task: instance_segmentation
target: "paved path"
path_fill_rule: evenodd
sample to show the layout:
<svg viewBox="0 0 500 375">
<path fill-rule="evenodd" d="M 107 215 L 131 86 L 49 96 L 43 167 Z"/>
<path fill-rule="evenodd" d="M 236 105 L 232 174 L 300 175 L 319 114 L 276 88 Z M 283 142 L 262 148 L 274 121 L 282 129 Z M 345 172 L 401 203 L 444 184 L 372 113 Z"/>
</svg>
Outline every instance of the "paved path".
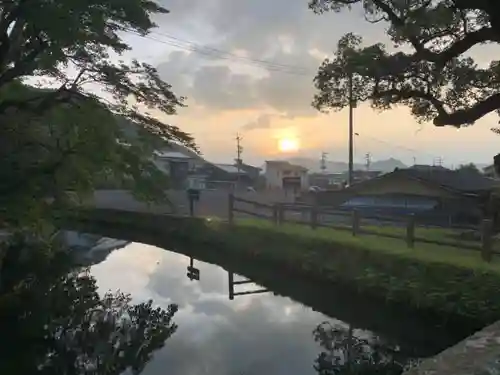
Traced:
<svg viewBox="0 0 500 375">
<path fill-rule="evenodd" d="M 137 200 L 128 192 L 123 190 L 99 190 L 95 192 L 93 200 L 91 198 L 87 203 L 99 208 L 107 208 L 128 211 L 135 211 L 162 214 L 174 212 L 171 205 L 148 204 Z M 203 190 L 200 195 L 200 199 L 195 205 L 195 216 L 207 216 L 218 217 L 225 220 L 228 216 L 228 196 L 229 192 L 224 190 Z M 248 200 L 272 205 L 279 202 L 293 202 L 293 197 L 287 196 L 282 192 L 237 192 L 235 196 Z M 183 215 L 189 215 L 189 204 L 186 191 L 169 191 L 168 195 L 175 208 L 175 213 Z M 351 225 L 352 220 L 350 216 L 322 215 L 320 222 L 334 224 Z M 257 207 L 251 204 L 236 202 L 235 207 L 241 208 L 251 212 L 255 212 L 272 217 L 272 212 L 270 209 Z M 309 212 L 293 212 L 287 211 L 284 219 L 293 220 L 299 220 L 308 222 L 311 220 Z M 363 219 L 363 225 L 395 225 L 394 221 L 385 223 L 377 220 Z M 241 213 L 235 212 L 235 217 L 249 217 L 251 216 Z"/>
<path fill-rule="evenodd" d="M 98 208 L 104 208 L 119 209 L 127 211 L 135 211 L 156 213 L 160 214 L 173 212 L 171 206 L 154 204 L 150 205 L 135 199 L 129 192 L 122 190 L 99 190 L 95 192 L 93 200 L 89 200 L 88 203 Z M 222 218 L 227 218 L 228 212 L 228 191 L 218 190 L 205 190 L 201 192 L 200 199 L 196 204 L 195 209 L 196 216 L 214 216 Z M 292 201 L 291 197 L 286 197 L 282 192 L 242 192 L 235 195 L 253 201 L 270 204 L 277 202 Z M 169 191 L 168 195 L 178 214 L 189 214 L 189 204 L 186 191 Z M 254 207 L 238 204 L 238 206 L 246 208 L 252 211 L 257 211 Z M 266 213 L 271 215 L 270 209 Z"/>
</svg>

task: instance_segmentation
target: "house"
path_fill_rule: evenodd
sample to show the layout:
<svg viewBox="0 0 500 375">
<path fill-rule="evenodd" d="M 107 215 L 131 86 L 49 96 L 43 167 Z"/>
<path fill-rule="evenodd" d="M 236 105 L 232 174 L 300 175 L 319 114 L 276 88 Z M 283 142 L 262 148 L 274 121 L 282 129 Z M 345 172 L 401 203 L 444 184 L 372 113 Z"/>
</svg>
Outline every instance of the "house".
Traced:
<svg viewBox="0 0 500 375">
<path fill-rule="evenodd" d="M 313 199 L 320 205 L 334 206 L 348 209 L 373 210 L 381 211 L 385 213 L 406 214 L 410 213 L 423 214 L 452 218 L 456 222 L 476 220 L 480 217 L 483 203 L 493 189 L 499 186 L 499 182 L 484 175 L 466 170 L 450 170 L 442 167 L 432 168 L 411 167 L 406 169 L 399 169 L 372 179 L 354 184 L 346 189 L 316 193 Z"/>
<path fill-rule="evenodd" d="M 336 189 L 341 187 L 346 181 L 346 177 L 344 173 L 312 173 L 308 175 L 309 182 L 309 186 L 316 186 L 325 189 Z"/>
<path fill-rule="evenodd" d="M 259 178 L 261 174 L 262 170 L 262 168 L 257 167 L 247 164 L 244 163 L 240 160 L 236 159 L 235 161 L 235 165 L 237 166 L 247 174 L 252 181 L 257 181 Z"/>
<path fill-rule="evenodd" d="M 176 149 L 172 147 L 168 147 L 160 150 L 156 150 L 153 155 L 153 159 L 156 166 L 170 177 L 171 189 L 184 189 L 190 187 L 202 189 L 205 187 L 205 178 L 204 174 L 199 172 L 200 170 L 207 162 L 200 157 L 187 152 L 181 149 Z"/>
<path fill-rule="evenodd" d="M 266 185 L 266 189 L 278 189 L 287 191 L 291 191 L 295 193 L 308 189 L 309 185 L 307 172 L 308 172 L 307 168 L 297 165 L 292 164 L 287 161 L 266 161 L 265 171 Z"/>
<path fill-rule="evenodd" d="M 255 187 L 259 176 L 260 168 L 254 167 L 243 163 L 227 164 L 207 163 L 198 171 L 205 176 L 206 188 L 211 189 L 226 189 L 230 190 L 237 189 L 244 189 L 248 187 Z"/>
<path fill-rule="evenodd" d="M 315 173 L 309 174 L 309 186 L 317 186 L 326 189 L 337 189 L 342 187 L 346 185 L 349 179 L 348 172 L 340 172 L 336 173 Z M 382 172 L 378 171 L 354 170 L 353 173 L 353 179 L 354 183 L 364 181 L 379 176 Z"/>
<path fill-rule="evenodd" d="M 494 165 L 493 164 L 483 168 L 483 174 L 488 177 L 494 179 L 499 179 L 499 177 L 497 173 Z"/>
</svg>

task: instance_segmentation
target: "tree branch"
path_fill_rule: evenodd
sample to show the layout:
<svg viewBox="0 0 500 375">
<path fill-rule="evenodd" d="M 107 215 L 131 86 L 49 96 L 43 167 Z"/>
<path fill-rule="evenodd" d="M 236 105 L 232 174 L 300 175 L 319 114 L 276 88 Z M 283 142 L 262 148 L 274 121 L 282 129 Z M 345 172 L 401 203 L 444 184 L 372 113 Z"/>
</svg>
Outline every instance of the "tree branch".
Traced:
<svg viewBox="0 0 500 375">
<path fill-rule="evenodd" d="M 487 114 L 492 112 L 500 108 L 500 93 L 492 95 L 483 101 L 477 102 L 469 108 L 458 110 L 452 113 L 441 114 L 436 117 L 433 122 L 435 126 L 444 126 L 449 125 L 459 127 L 464 124 L 471 124 Z"/>
<path fill-rule="evenodd" d="M 403 90 L 391 89 L 378 92 L 376 90 L 374 93 L 374 98 L 397 97 L 397 101 L 412 99 L 423 99 L 430 102 L 434 107 L 438 113 L 438 116 L 444 116 L 448 115 L 443 103 L 439 100 L 429 93 L 424 92 L 417 90 Z"/>
<path fill-rule="evenodd" d="M 31 65 L 35 62 L 36 58 L 48 47 L 48 43 L 44 41 L 40 38 L 37 38 L 37 44 L 31 49 L 23 60 L 19 61 L 11 68 L 0 74 L 0 87 L 25 74 L 32 69 Z"/>
<path fill-rule="evenodd" d="M 466 52 L 474 46 L 480 43 L 489 42 L 500 42 L 500 35 L 496 33 L 494 29 L 489 27 L 484 27 L 480 29 L 473 32 L 468 33 L 465 37 L 457 41 L 452 44 L 448 48 L 443 51 L 439 53 L 433 53 L 429 51 L 431 55 L 433 55 L 432 59 L 430 60 L 440 64 L 442 66 L 452 59 L 461 55 Z"/>
<path fill-rule="evenodd" d="M 434 62 L 441 68 L 452 59 L 459 56 L 467 51 L 477 44 L 490 41 L 500 42 L 500 35 L 492 27 L 483 27 L 481 29 L 468 33 L 462 38 L 453 43 L 446 49 L 437 53 L 425 48 L 424 44 L 416 37 L 409 35 L 406 36 L 416 52 L 414 55 L 414 60 L 424 59 L 430 62 Z M 380 0 L 373 0 L 374 4 L 387 14 L 390 22 L 395 26 L 399 28 L 405 28 L 405 21 L 394 12 L 389 5 Z"/>
</svg>

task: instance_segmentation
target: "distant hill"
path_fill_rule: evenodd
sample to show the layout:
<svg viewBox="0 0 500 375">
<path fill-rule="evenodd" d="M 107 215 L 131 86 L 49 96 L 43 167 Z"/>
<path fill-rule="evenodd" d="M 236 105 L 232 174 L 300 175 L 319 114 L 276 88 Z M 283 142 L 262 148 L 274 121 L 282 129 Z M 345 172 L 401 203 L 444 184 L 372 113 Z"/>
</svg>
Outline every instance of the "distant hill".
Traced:
<svg viewBox="0 0 500 375">
<path fill-rule="evenodd" d="M 373 161 L 370 166 L 370 169 L 374 171 L 389 172 L 393 171 L 396 168 L 407 168 L 407 166 L 398 159 L 391 158 L 384 160 Z M 311 172 L 320 172 L 320 161 L 315 159 L 300 157 L 286 159 L 292 163 L 305 167 Z M 344 172 L 348 170 L 348 162 L 326 161 L 327 172 L 336 173 Z M 366 169 L 366 165 L 362 164 L 354 163 L 354 170 L 362 170 Z"/>
</svg>

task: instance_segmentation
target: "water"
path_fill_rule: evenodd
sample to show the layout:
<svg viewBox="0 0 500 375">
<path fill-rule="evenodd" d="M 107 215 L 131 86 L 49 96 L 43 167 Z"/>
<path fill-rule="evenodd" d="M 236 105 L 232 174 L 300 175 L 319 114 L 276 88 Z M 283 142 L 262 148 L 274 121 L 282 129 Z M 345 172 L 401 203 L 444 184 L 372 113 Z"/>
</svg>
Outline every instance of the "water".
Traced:
<svg viewBox="0 0 500 375">
<path fill-rule="evenodd" d="M 385 373 L 400 373 L 402 368 L 417 353 L 432 354 L 457 339 L 445 337 L 444 343 L 432 326 L 420 327 L 417 321 L 414 335 L 412 326 L 397 334 L 396 339 L 389 334 L 374 333 L 325 315 L 287 297 L 261 291 L 265 288 L 234 274 L 234 281 L 245 283 L 235 285 L 231 300 L 230 272 L 218 266 L 193 260 L 193 267 L 199 271 L 199 281 L 188 279 L 187 268 L 190 264 L 189 257 L 152 246 L 132 242 L 123 248 L 111 252 L 105 260 L 91 268 L 91 273 L 97 280 L 100 293 L 118 290 L 131 294 L 133 301 L 139 303 L 150 299 L 163 308 L 174 302 L 180 308 L 173 318 L 179 329 L 155 355 L 144 371 L 145 375 L 228 374 L 318 374 L 315 368 L 322 353 L 332 355 L 342 361 L 346 355 L 346 344 L 360 349 L 354 355 L 361 358 L 374 351 L 373 343 L 378 345 L 383 358 L 390 358 L 390 365 Z M 422 341 L 425 335 L 436 344 L 434 348 L 429 348 L 428 341 Z M 354 318 L 355 314 L 376 315 L 365 309 L 352 314 Z M 400 319 L 390 314 L 384 318 L 389 321 Z M 335 350 L 324 350 L 333 344 L 337 346 Z M 330 366 L 334 359 L 327 355 L 328 361 Z M 328 296 L 323 294 L 323 300 L 328 304 Z M 353 329 L 353 336 L 349 336 L 349 328 Z M 369 356 L 365 360 L 371 363 L 373 359 Z M 316 341 L 313 333 L 316 329 Z"/>
<path fill-rule="evenodd" d="M 312 333 L 316 326 L 325 321 L 340 323 L 287 298 L 267 293 L 236 295 L 233 300 L 229 300 L 228 272 L 217 266 L 194 261 L 194 265 L 200 272 L 200 282 L 188 279 L 186 269 L 190 261 L 188 257 L 150 246 L 134 243 L 109 255 L 105 261 L 93 267 L 91 272 L 96 277 L 101 292 L 119 289 L 132 295 L 134 301 L 140 302 L 149 299 L 165 308 L 172 302 L 180 307 L 174 319 L 179 328 L 144 371 L 146 375 L 164 374 L 167 368 L 170 375 L 181 374 L 314 374 L 313 363 L 321 348 L 314 340 Z M 252 283 L 236 287 L 237 291 L 263 289 Z M 236 275 L 235 280 L 244 279 Z"/>
<path fill-rule="evenodd" d="M 392 306 L 353 293 L 330 283 L 312 282 L 249 258 L 222 257 L 216 248 L 191 248 L 181 241 L 169 242 L 139 233 L 105 230 L 101 228 L 101 235 L 79 235 L 72 233 L 60 236 L 72 250 L 70 258 L 64 252 L 49 258 L 43 244 L 16 242 L 7 249 L 2 263 L 0 307 L 0 373 L 48 373 L 52 374 L 83 373 L 89 369 L 96 374 L 130 374 L 124 370 L 133 367 L 149 375 L 164 374 L 322 374 L 355 373 L 397 375 L 414 359 L 433 355 L 472 333 L 466 324 L 443 324 L 443 317 L 420 316 L 417 312 Z M 72 272 L 76 261 L 83 265 L 92 265 L 89 272 Z M 131 303 L 121 294 L 107 295 L 118 291 L 131 295 Z M 145 245 L 134 241 L 154 243 L 160 247 Z"/>
</svg>

